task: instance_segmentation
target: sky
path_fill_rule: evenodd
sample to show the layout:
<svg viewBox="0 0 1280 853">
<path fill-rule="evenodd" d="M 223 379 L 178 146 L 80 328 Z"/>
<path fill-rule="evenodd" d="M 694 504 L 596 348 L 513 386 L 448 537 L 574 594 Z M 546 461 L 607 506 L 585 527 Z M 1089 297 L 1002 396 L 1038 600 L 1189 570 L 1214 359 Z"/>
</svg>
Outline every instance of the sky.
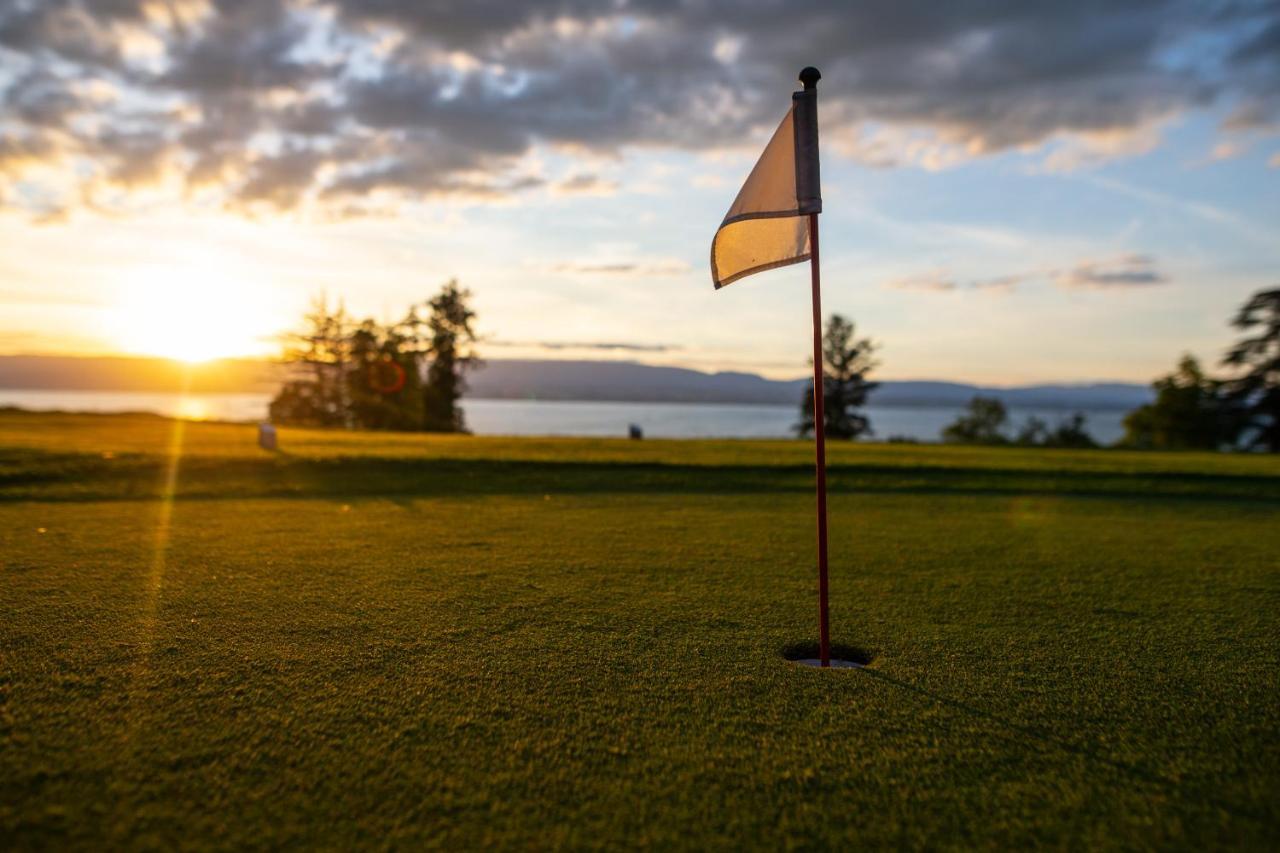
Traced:
<svg viewBox="0 0 1280 853">
<path fill-rule="evenodd" d="M 776 269 L 713 291 L 707 262 L 711 237 L 767 138 L 788 108 L 800 67 L 819 66 L 824 304 L 878 342 L 881 378 L 1010 383 L 1150 380 L 1188 351 L 1214 364 L 1233 336 L 1227 321 L 1250 293 L 1280 282 L 1280 2 L 796 2 L 320 0 L 0 0 L 0 353 L 159 355 L 192 358 L 271 355 L 312 299 L 322 295 L 358 316 L 391 321 L 454 277 L 472 291 L 487 358 L 611 358 L 786 377 L 803 375 L 811 343 L 808 269 Z"/>
</svg>

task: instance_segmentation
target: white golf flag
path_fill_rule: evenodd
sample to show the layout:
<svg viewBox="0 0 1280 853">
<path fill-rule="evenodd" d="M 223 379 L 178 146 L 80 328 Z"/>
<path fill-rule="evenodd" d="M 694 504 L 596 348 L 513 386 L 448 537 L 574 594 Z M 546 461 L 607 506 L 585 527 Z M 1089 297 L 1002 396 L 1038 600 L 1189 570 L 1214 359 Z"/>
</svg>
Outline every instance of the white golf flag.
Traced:
<svg viewBox="0 0 1280 853">
<path fill-rule="evenodd" d="M 715 234 L 711 251 L 711 268 L 714 285 L 717 289 L 751 274 L 810 259 L 808 214 L 821 212 L 815 91 L 794 92 L 792 107 L 775 132 Z"/>
</svg>

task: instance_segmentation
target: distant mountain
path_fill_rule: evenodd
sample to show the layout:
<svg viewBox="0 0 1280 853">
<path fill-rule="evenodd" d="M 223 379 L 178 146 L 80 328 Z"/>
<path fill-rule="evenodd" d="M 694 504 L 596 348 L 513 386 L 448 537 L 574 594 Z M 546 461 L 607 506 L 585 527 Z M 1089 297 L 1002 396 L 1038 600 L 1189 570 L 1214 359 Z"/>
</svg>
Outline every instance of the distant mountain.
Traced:
<svg viewBox="0 0 1280 853">
<path fill-rule="evenodd" d="M 959 383 L 920 381 L 898 381 L 884 383 L 873 395 L 874 402 L 880 405 L 912 406 L 917 405 L 964 405 L 976 395 L 997 398 L 1010 407 L 1057 409 L 1111 409 L 1128 410 L 1149 402 L 1153 396 L 1149 385 L 1130 383 L 1049 384 L 1014 387 L 985 387 Z"/>
<path fill-rule="evenodd" d="M 709 373 L 690 369 L 612 361 L 524 360 L 489 360 L 469 378 L 469 396 L 476 398 L 605 401 L 726 403 L 796 405 L 807 386 L 806 379 L 772 380 L 753 374 L 738 372 Z M 282 366 L 266 361 L 226 360 L 188 367 L 165 359 L 113 357 L 0 356 L 0 388 L 34 390 L 84 390 L 164 393 L 179 390 L 188 380 L 193 393 L 272 393 L 285 374 Z M 935 381 L 885 381 L 871 397 L 876 405 L 917 406 L 962 406 L 977 394 L 998 398 L 1012 407 L 1057 409 L 1130 409 L 1149 401 L 1152 393 L 1147 385 L 1122 383 L 1059 384 L 998 388 Z"/>
<path fill-rule="evenodd" d="M 608 401 L 797 404 L 808 387 L 808 379 L 772 380 L 753 374 L 737 372 L 708 373 L 684 368 L 653 366 L 630 362 L 517 360 L 490 361 L 469 379 L 470 395 L 479 398 Z M 963 406 L 975 395 L 995 397 L 1009 405 L 1024 408 L 1070 409 L 1130 409 L 1151 400 L 1150 386 L 1127 383 L 1050 384 L 1008 388 L 995 388 L 940 381 L 885 381 L 870 398 L 878 405 L 917 406 Z"/>
<path fill-rule="evenodd" d="M 652 402 L 753 403 L 795 402 L 804 387 L 804 380 L 774 381 L 753 374 L 737 372 L 708 373 L 690 369 L 616 361 L 519 360 L 489 360 L 468 379 L 469 395 L 477 398 Z"/>
</svg>

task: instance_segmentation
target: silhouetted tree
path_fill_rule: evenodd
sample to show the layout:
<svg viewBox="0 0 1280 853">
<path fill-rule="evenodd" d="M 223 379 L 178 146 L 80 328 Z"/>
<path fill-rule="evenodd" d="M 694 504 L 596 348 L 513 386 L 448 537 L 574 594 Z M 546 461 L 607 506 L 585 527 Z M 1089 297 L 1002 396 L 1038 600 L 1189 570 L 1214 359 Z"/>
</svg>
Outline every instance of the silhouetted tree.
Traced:
<svg viewBox="0 0 1280 853">
<path fill-rule="evenodd" d="M 1263 449 L 1273 453 L 1280 452 L 1280 288 L 1256 292 L 1242 307 L 1231 324 L 1248 335 L 1236 343 L 1227 354 L 1222 363 L 1239 371 L 1239 375 L 1223 383 L 1223 390 L 1229 403 L 1239 417 L 1238 425 L 1247 446 L 1254 449 Z"/>
<path fill-rule="evenodd" d="M 867 374 L 877 365 L 872 357 L 876 346 L 869 338 L 855 339 L 855 324 L 836 313 L 829 318 L 823 337 L 824 435 L 829 438 L 852 439 L 871 432 L 869 420 L 857 411 L 866 404 L 867 397 L 880 383 L 866 381 Z M 801 419 L 796 428 L 801 437 L 809 435 L 816 428 L 813 398 L 813 380 L 808 383 L 801 405 Z"/>
<path fill-rule="evenodd" d="M 1218 449 L 1233 442 L 1238 431 L 1238 418 L 1224 392 L 1222 383 L 1206 376 L 1193 356 L 1185 355 L 1175 372 L 1154 382 L 1156 400 L 1129 413 L 1124 420 L 1125 433 L 1120 446 L 1148 449 Z"/>
<path fill-rule="evenodd" d="M 1093 448 L 1098 446 L 1097 442 L 1090 436 L 1085 428 L 1086 416 L 1078 412 L 1058 422 L 1052 429 L 1047 422 L 1035 416 L 1028 416 L 1012 441 L 1015 445 L 1027 447 L 1080 448 Z"/>
<path fill-rule="evenodd" d="M 304 320 L 304 330 L 289 337 L 283 359 L 295 369 L 269 407 L 271 419 L 275 423 L 314 426 L 357 426 L 365 429 L 455 431 L 463 429 L 462 415 L 456 404 L 463 390 L 463 371 L 475 363 L 473 323 L 474 313 L 467 304 L 470 294 L 451 281 L 425 306 L 431 310 L 425 321 L 413 307 L 402 321 L 387 326 L 368 319 L 354 325 L 341 306 L 331 310 L 323 298 L 316 300 Z"/>
<path fill-rule="evenodd" d="M 430 359 L 423 391 L 424 429 L 430 431 L 453 432 L 466 430 L 463 415 L 457 404 L 465 388 L 464 372 L 478 361 L 474 351 L 475 335 L 472 326 L 475 314 L 468 304 L 472 293 L 459 287 L 456 280 L 451 280 L 425 305 L 431 310 L 425 323 L 428 334 L 425 342 Z"/>
<path fill-rule="evenodd" d="M 1047 447 L 1070 448 L 1084 449 L 1098 447 L 1098 442 L 1085 430 L 1086 416 L 1082 413 L 1077 412 L 1057 424 L 1055 428 L 1046 435 L 1041 444 Z"/>
<path fill-rule="evenodd" d="M 1050 434 L 1048 424 L 1043 420 L 1034 416 L 1029 416 L 1019 430 L 1013 442 L 1020 446 L 1039 446 L 1044 445 Z"/>
<path fill-rule="evenodd" d="M 1008 440 L 1001 432 L 1008 419 L 1006 408 L 1000 399 L 975 396 L 968 405 L 967 412 L 959 417 L 942 431 L 942 440 L 949 443 L 993 445 L 1007 444 Z"/>
<path fill-rule="evenodd" d="M 393 430 L 422 430 L 424 422 L 422 384 L 419 355 L 401 333 L 399 326 L 381 326 L 371 320 L 365 320 L 350 335 L 350 367 L 347 376 L 350 412 L 355 422 L 363 428 Z"/>
<path fill-rule="evenodd" d="M 331 310 L 326 298 L 322 296 L 313 301 L 311 309 L 304 317 L 304 330 L 290 336 L 285 345 L 284 362 L 293 365 L 291 375 L 268 408 L 273 422 L 312 426 L 350 426 L 345 379 L 349 345 L 348 334 L 349 320 L 342 304 Z"/>
</svg>

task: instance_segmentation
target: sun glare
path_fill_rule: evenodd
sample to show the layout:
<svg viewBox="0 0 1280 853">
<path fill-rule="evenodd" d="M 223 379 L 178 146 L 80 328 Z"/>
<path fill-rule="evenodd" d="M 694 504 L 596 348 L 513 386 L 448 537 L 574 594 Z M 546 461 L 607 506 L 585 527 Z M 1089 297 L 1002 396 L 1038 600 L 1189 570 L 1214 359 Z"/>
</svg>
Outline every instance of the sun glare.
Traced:
<svg viewBox="0 0 1280 853">
<path fill-rule="evenodd" d="M 260 291 L 256 293 L 243 276 L 226 269 L 195 268 L 142 269 L 122 283 L 114 315 L 114 336 L 121 351 L 197 363 L 219 358 L 264 354 L 270 347 L 271 320 Z"/>
<path fill-rule="evenodd" d="M 184 396 L 179 401 L 176 414 L 178 418 L 186 420 L 206 420 L 210 414 L 209 409 L 204 400 L 195 396 Z"/>
</svg>

